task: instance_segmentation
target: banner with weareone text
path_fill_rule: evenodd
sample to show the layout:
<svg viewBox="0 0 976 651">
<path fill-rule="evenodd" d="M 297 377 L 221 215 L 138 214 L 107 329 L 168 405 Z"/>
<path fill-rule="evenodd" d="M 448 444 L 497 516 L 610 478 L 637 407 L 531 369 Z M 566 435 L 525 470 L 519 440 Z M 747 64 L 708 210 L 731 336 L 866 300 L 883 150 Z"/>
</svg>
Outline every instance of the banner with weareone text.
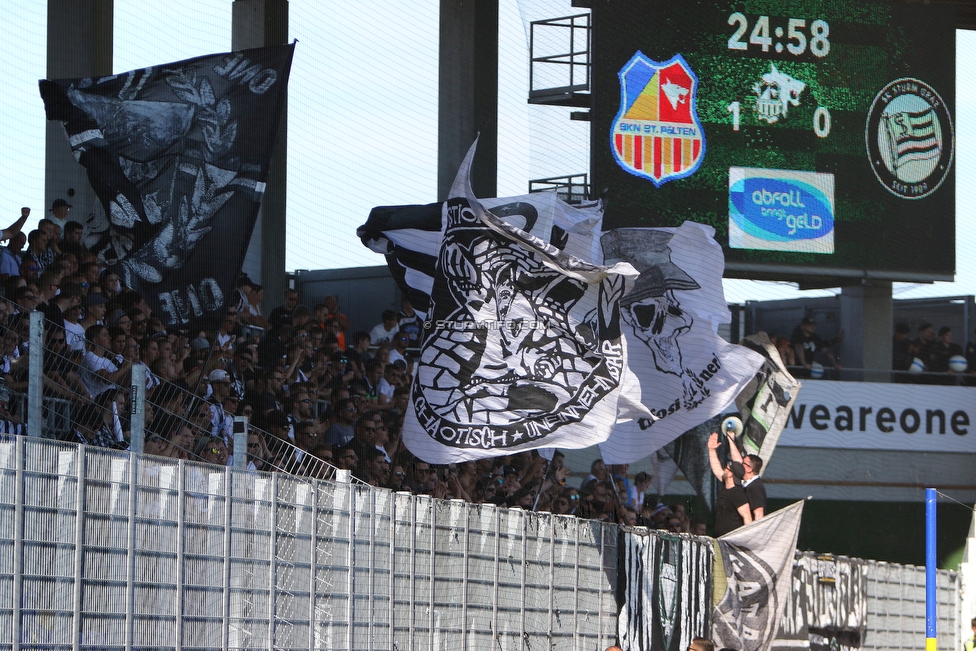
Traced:
<svg viewBox="0 0 976 651">
<path fill-rule="evenodd" d="M 828 382 L 812 380 L 804 382 L 803 389 L 789 411 L 779 442 L 779 446 L 842 449 L 897 450 L 966 453 L 976 453 L 976 408 L 971 387 L 871 383 L 863 382 Z"/>
<path fill-rule="evenodd" d="M 120 274 L 124 284 L 140 292 L 167 326 L 184 326 L 219 315 L 236 284 L 262 199 L 283 108 L 294 49 L 293 44 L 206 56 L 109 76 L 39 81 L 48 120 L 61 121 L 76 160 L 87 169 L 88 179 L 101 204 L 85 222 L 84 244 Z"/>
</svg>

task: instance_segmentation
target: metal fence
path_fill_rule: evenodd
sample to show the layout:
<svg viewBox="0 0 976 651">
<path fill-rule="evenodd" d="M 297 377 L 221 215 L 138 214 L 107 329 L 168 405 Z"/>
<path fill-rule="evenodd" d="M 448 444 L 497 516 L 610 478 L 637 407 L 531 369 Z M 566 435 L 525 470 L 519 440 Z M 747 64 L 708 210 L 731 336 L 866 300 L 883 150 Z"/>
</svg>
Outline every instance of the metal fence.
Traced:
<svg viewBox="0 0 976 651">
<path fill-rule="evenodd" d="M 24 437 L 5 437 L 0 444 L 0 648 L 15 649 L 483 649 L 601 649 L 614 642 L 617 526 L 572 518 L 436 500 L 353 484 L 260 473 Z"/>
<path fill-rule="evenodd" d="M 617 629 L 618 527 L 612 524 L 397 493 L 358 484 L 262 473 L 25 437 L 0 437 L 0 649 L 395 649 L 399 650 L 544 649 L 602 650 L 614 642 Z M 869 561 L 867 571 L 867 631 L 861 648 L 895 651 L 921 648 L 925 629 L 924 569 Z M 939 650 L 958 648 L 959 577 L 954 572 L 939 572 Z"/>
<path fill-rule="evenodd" d="M 925 568 L 873 561 L 869 561 L 867 567 L 867 608 L 866 619 L 867 627 L 863 649 L 868 650 L 886 651 L 917 650 L 925 644 L 926 607 L 925 602 Z M 937 574 L 937 651 L 956 651 L 962 648 L 963 640 L 959 638 L 961 611 L 961 578 L 957 572 L 940 570 Z"/>
</svg>

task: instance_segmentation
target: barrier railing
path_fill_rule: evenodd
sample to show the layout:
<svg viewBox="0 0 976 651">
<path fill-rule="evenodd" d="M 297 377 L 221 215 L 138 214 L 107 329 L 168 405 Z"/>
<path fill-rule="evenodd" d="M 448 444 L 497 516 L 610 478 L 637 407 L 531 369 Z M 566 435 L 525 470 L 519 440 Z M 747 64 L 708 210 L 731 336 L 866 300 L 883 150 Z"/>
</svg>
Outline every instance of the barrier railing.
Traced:
<svg viewBox="0 0 976 651">
<path fill-rule="evenodd" d="M 617 529 L 615 525 L 392 492 L 363 485 L 264 473 L 26 437 L 0 437 L 0 648 L 192 649 L 356 649 L 607 648 L 616 635 Z"/>
<path fill-rule="evenodd" d="M 149 451 L 159 455 L 201 461 L 191 441 L 212 433 L 211 406 L 202 396 L 153 375 L 140 360 L 138 347 L 132 347 L 131 341 L 109 349 L 95 342 L 83 342 L 83 350 L 70 350 L 65 330 L 45 320 L 41 312 L 16 313 L 0 326 L 0 355 L 7 370 L 0 392 L 0 432 L 78 442 L 144 451 L 147 436 L 155 444 Z M 260 468 L 295 475 L 329 478 L 336 472 L 331 465 L 286 440 L 279 439 L 249 423 L 240 422 L 236 428 L 241 437 L 238 449 L 243 449 L 246 454 L 234 455 L 235 437 L 227 437 L 228 452 L 241 467 L 257 461 Z M 249 433 L 258 433 L 265 442 L 273 442 L 276 454 L 257 459 L 255 450 L 248 451 L 247 442 Z M 13 312 L 17 307 L 7 301 L 4 313 Z M 189 429 L 190 436 L 180 437 L 180 430 Z M 270 452 L 265 445 L 260 452 Z"/>
</svg>

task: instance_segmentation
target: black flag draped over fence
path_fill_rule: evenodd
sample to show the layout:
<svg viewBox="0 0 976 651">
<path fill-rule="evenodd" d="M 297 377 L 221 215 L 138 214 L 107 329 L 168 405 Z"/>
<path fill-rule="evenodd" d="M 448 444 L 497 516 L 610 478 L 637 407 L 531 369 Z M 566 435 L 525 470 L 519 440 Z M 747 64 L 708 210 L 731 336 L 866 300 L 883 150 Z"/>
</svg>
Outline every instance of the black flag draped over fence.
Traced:
<svg viewBox="0 0 976 651">
<path fill-rule="evenodd" d="M 105 77 L 39 81 L 48 119 L 63 122 L 74 157 L 84 166 L 102 208 L 93 212 L 85 226 L 85 244 L 121 275 L 127 285 L 141 292 L 166 325 L 186 326 L 222 311 L 239 274 L 260 206 L 283 107 L 294 48 L 293 44 L 195 58 Z"/>
</svg>

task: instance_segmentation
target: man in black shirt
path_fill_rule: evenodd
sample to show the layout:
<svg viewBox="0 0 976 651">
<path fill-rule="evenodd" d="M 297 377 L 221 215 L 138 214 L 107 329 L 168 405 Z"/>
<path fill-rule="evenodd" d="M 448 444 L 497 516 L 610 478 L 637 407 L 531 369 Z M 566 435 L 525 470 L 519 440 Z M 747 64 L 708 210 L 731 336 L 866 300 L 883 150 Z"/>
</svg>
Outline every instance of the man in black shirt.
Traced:
<svg viewBox="0 0 976 651">
<path fill-rule="evenodd" d="M 293 325 L 292 318 L 295 310 L 299 304 L 297 291 L 293 289 L 286 289 L 284 296 L 284 304 L 276 307 L 272 311 L 268 319 L 273 328 L 276 329 L 283 325 Z"/>
<path fill-rule="evenodd" d="M 747 495 L 741 484 L 745 471 L 741 463 L 733 461 L 723 468 L 719 460 L 717 450 L 721 445 L 718 432 L 713 432 L 708 441 L 709 459 L 710 467 L 713 473 L 721 482 L 718 497 L 716 501 L 715 529 L 714 533 L 717 538 L 745 524 L 751 523 L 753 519 L 752 513 Z M 731 441 L 733 448 L 735 443 Z"/>
<path fill-rule="evenodd" d="M 911 328 L 905 323 L 898 323 L 895 327 L 894 334 L 892 340 L 892 371 L 908 371 L 912 363 L 918 352 L 913 343 L 908 337 Z M 896 381 L 903 380 L 903 376 L 896 375 Z"/>
<path fill-rule="evenodd" d="M 743 486 L 747 496 L 754 521 L 765 515 L 767 497 L 762 479 L 759 475 L 763 464 L 761 457 L 749 454 L 745 456 L 741 462 L 744 469 Z"/>
</svg>

